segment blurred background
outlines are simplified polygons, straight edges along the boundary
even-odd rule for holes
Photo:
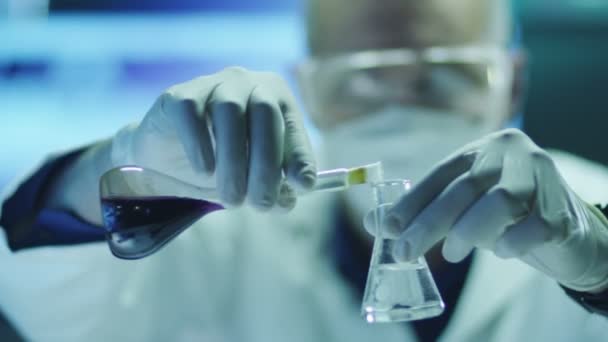
[[[608,0],[518,0],[515,5],[523,30],[523,42],[529,57],[529,86],[524,118],[524,130],[539,144],[544,147],[559,148],[608,165],[608,153],[602,146],[608,131],[608,105],[605,88],[608,83]]]
[[[239,65],[258,70],[270,70],[285,73],[303,54],[303,34],[300,28],[297,0],[228,0],[216,1],[172,0],[125,1],[113,0],[0,0],[0,80],[0,191],[18,174],[30,168],[48,153],[89,143],[112,134],[122,126],[142,117],[158,95],[170,85],[221,70],[226,66]]]
[[[159,93],[172,84],[233,65],[278,72],[289,78],[289,68],[305,55],[304,34],[301,19],[301,0],[163,0],[134,1],[114,0],[0,0],[0,191],[4,190],[10,182],[50,152],[73,148],[110,135],[123,125],[142,117]],[[608,155],[599,143],[603,141],[608,121],[605,90],[608,83],[608,0],[518,0],[515,4],[529,58],[529,87],[525,106],[524,129],[543,147],[559,148],[608,165]],[[0,321],[0,341],[19,340],[8,323]]]

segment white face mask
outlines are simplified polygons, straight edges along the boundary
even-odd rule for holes
[[[492,131],[496,127],[487,123],[472,120],[460,115],[435,111],[423,108],[408,108],[396,106],[390,106],[379,112],[345,122],[333,130],[323,134],[326,159],[328,168],[357,166],[379,161],[383,163],[385,179],[403,178],[411,180],[413,186],[426,175],[435,164],[460,147]],[[347,206],[359,215],[366,213],[373,206],[370,187],[353,187],[346,194]]]

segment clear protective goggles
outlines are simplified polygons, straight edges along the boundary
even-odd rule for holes
[[[506,118],[511,98],[513,69],[511,54],[507,48],[492,46],[466,46],[462,47],[432,47],[421,49],[395,49],[362,51],[322,58],[312,58],[296,66],[296,70],[302,96],[313,121],[321,129],[331,128],[343,121],[378,111],[383,107],[389,105],[424,107],[439,113],[463,115],[475,120],[504,121]]]

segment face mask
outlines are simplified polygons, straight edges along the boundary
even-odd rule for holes
[[[462,115],[440,112],[429,109],[392,106],[378,112],[343,123],[330,132],[323,133],[326,162],[327,168],[342,167],[352,167],[379,161],[383,163],[384,179],[402,178],[411,180],[414,186],[428,173],[435,164],[460,147],[492,131],[494,127],[487,123],[473,120]],[[373,206],[371,189],[366,186],[353,187],[345,193],[347,207],[359,215],[366,213]]]

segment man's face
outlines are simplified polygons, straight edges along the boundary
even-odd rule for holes
[[[308,22],[309,48],[314,62],[303,95],[308,103],[314,102],[313,108],[309,108],[312,118],[322,133],[328,158],[327,167],[350,167],[380,160],[384,163],[385,178],[408,178],[416,184],[434,164],[457,148],[500,127],[508,115],[510,88],[509,66],[482,47],[480,56],[456,52],[454,46],[493,45],[497,50],[506,45],[508,28],[507,15],[496,17],[495,0],[360,0],[311,0]],[[351,206],[361,209],[369,206],[351,198]],[[426,53],[431,48],[444,47],[437,51]],[[393,55],[386,50],[401,51]],[[361,51],[372,51],[362,56]]]

